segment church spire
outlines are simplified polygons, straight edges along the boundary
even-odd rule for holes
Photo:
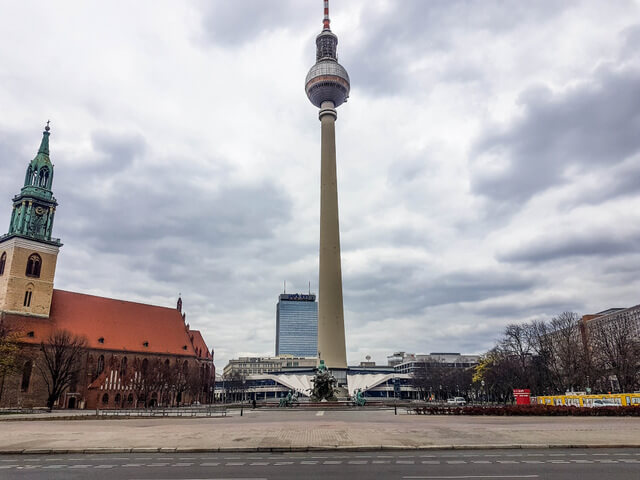
[[[47,121],[37,154],[29,164],[26,171],[24,185],[19,194],[13,198],[13,208],[8,235],[17,236],[60,245],[60,240],[51,238],[55,211],[57,206],[57,202],[52,193],[52,187],[54,168],[49,156],[49,144],[50,130],[49,121]]]
[[[49,145],[50,127],[49,125],[50,121],[48,120],[43,133],[43,138],[42,138],[40,147],[38,151],[38,154],[42,154],[47,156],[48,158],[49,154]]]

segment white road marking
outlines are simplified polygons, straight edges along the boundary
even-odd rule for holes
[[[318,463],[318,461],[301,461],[300,464],[303,465],[314,465]]]
[[[224,465],[228,466],[241,466],[245,465],[246,462],[229,462]]]
[[[249,466],[265,466],[269,465],[269,462],[254,462],[249,464],[251,465]]]
[[[201,463],[200,466],[204,466],[208,467],[213,466],[218,466],[219,464],[220,463],[210,462],[204,462],[206,463]]]
[[[364,460],[352,460],[347,462],[349,463],[347,464],[356,465],[364,465],[368,464],[368,461]],[[413,463],[412,461],[411,463]]]
[[[479,478],[494,479],[503,478],[508,479],[531,478],[539,478],[539,475],[465,475],[460,476],[405,476],[401,478],[406,479],[474,479]]]
[[[328,465],[335,465],[342,464],[342,461],[324,461],[323,464]]]
[[[323,411],[318,411],[316,414],[316,416],[323,416],[325,412]]]

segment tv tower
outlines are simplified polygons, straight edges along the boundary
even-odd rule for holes
[[[324,0],[324,11],[323,30],[316,38],[316,62],[307,75],[305,86],[307,95],[312,104],[319,108],[319,117],[321,124],[321,201],[320,224],[318,325],[318,356],[334,373],[338,380],[346,381],[346,354],[342,284],[337,185],[336,164],[335,123],[337,116],[336,108],[344,103],[349,96],[350,82],[347,72],[338,62],[337,53],[338,37],[330,30],[329,5],[328,0]],[[340,375],[337,371],[343,370],[345,375]]]

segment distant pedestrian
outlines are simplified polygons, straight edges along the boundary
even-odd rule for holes
[[[253,397],[252,404],[253,409],[257,408],[256,407],[256,399],[254,398]]]

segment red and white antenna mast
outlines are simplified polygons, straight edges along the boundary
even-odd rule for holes
[[[324,0],[324,15],[323,26],[323,30],[330,30],[329,6],[329,0]]]

